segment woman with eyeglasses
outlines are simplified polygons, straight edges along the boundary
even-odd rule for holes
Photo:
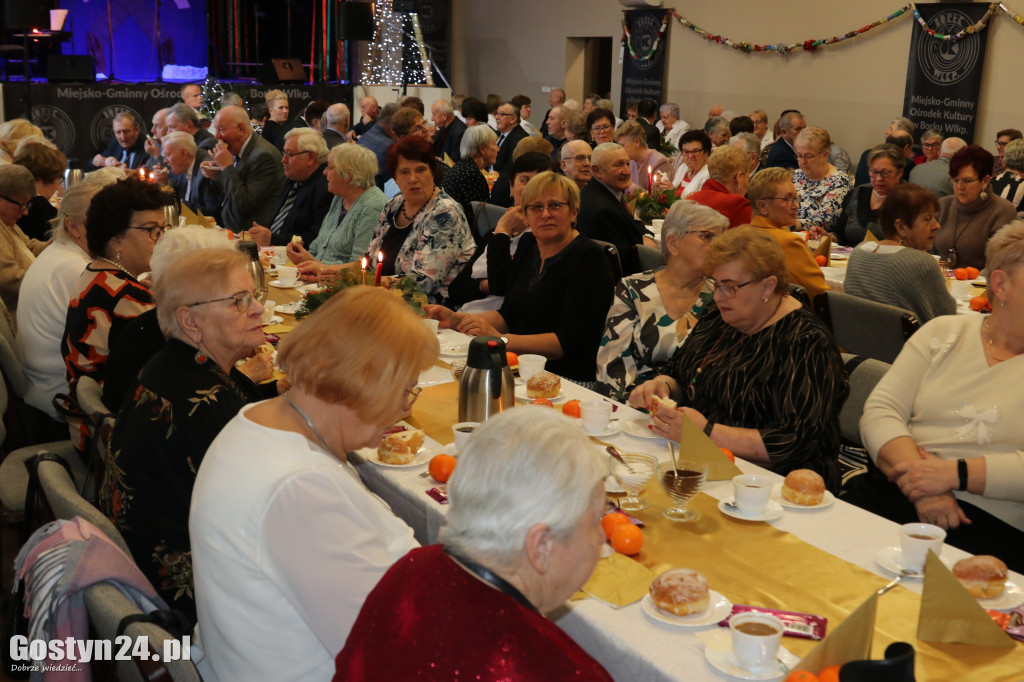
[[[615,116],[613,112],[607,109],[601,108],[594,108],[586,115],[586,128],[589,132],[591,140],[595,146],[608,142],[614,142],[615,124]]]
[[[713,289],[703,276],[703,263],[709,244],[729,227],[729,220],[713,209],[688,200],[674,203],[666,216],[661,235],[661,250],[665,260],[665,268],[642,272],[622,279],[616,286],[612,305],[608,312],[597,358],[598,390],[620,401],[626,400],[634,387],[653,377],[686,341],[687,336],[711,301]]]
[[[799,168],[793,172],[793,182],[800,200],[797,216],[805,229],[813,229],[820,234],[831,232],[838,221],[847,197],[852,187],[850,176],[838,170],[829,160],[832,142],[828,132],[821,127],[807,127],[796,136],[794,147]]]
[[[866,161],[868,165],[869,183],[856,186],[850,194],[849,200],[835,225],[833,232],[843,245],[855,246],[864,240],[869,230],[875,239],[881,239],[883,235],[879,222],[878,213],[888,194],[898,185],[902,178],[906,159],[901,149],[895,145],[886,143],[876,146],[867,153]]]
[[[800,235],[790,230],[791,226],[798,225],[797,212],[800,200],[792,178],[794,172],[788,168],[773,167],[764,169],[755,174],[748,187],[747,195],[755,211],[750,224],[767,232],[782,248],[789,280],[805,289],[811,299],[829,288],[822,272]]]
[[[235,367],[235,363],[265,342],[261,319],[263,307],[255,297],[253,280],[247,269],[247,256],[229,246],[222,248],[201,249],[182,254],[162,270],[153,290],[160,330],[168,340],[144,366],[128,392],[113,429],[100,499],[101,508],[114,520],[142,571],[169,605],[184,612],[193,624],[196,619],[188,525],[189,507],[194,479],[210,443],[243,406],[263,398],[255,383]]]
[[[579,211],[580,193],[574,181],[547,170],[535,176],[524,188],[522,202],[529,231],[524,233],[519,241],[501,309],[475,314],[455,312],[443,306],[423,306],[429,317],[439,320],[443,328],[454,328],[468,335],[505,337],[508,351],[544,355],[548,360],[546,369],[567,378],[579,381],[594,381],[596,356],[614,285],[610,267],[602,249],[590,239],[581,236],[574,226]],[[506,249],[512,238],[498,233],[489,244],[489,250]]]
[[[163,208],[170,199],[157,185],[143,181],[133,175],[103,189],[94,196],[86,215],[86,241],[92,260],[79,279],[67,313],[64,337],[61,346],[69,384],[82,376],[90,376],[102,384],[105,365],[110,346],[129,320],[154,306],[151,290],[139,278],[150,271],[150,260],[155,244],[166,228]]]
[[[628,403],[637,408],[650,408],[654,396],[674,398],[679,406],[674,410],[658,410],[651,424],[653,434],[680,441],[683,419],[689,419],[719,446],[782,475],[804,467],[819,472],[832,492],[839,492],[839,411],[848,392],[848,383],[839,352],[823,324],[787,293],[788,277],[782,247],[763,230],[748,225],[727,231],[709,244],[703,270],[713,279],[715,305],[702,316],[664,372],[634,389]]]
[[[416,385],[420,373],[434,365],[440,352],[437,337],[400,297],[374,287],[351,287],[334,296],[280,342],[277,361],[293,385],[283,396],[244,407],[224,428],[207,451],[195,481],[189,522],[199,621],[206,658],[199,665],[203,680],[329,680],[334,672],[334,657],[340,652],[368,594],[396,560],[418,546],[411,529],[364,486],[346,453],[378,444],[384,432],[409,411],[420,392]]]
[[[994,193],[989,185],[992,175],[994,160],[992,154],[978,145],[970,145],[956,152],[950,160],[949,172],[955,194],[939,199],[938,220],[941,228],[936,232],[933,250],[941,259],[948,260],[950,267],[974,267],[980,270],[985,268],[985,247],[989,238],[1005,225],[1016,219],[1016,209],[1012,203]]]
[[[18,298],[23,278],[38,254],[47,246],[47,242],[29,238],[17,225],[18,221],[28,210],[30,201],[36,192],[35,181],[30,171],[19,165],[2,165],[0,169],[0,297],[10,312],[14,314],[18,304]]]
[[[672,182],[677,188],[677,196],[684,198],[701,189],[704,183],[709,177],[709,170],[706,166],[708,158],[711,152],[711,139],[703,130],[689,130],[680,137],[679,144],[680,151],[673,165],[678,169]]]

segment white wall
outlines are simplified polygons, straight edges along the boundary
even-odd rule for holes
[[[665,100],[679,103],[683,118],[692,124],[702,124],[711,105],[721,104],[742,115],[761,107],[774,119],[783,108],[799,108],[811,124],[823,126],[856,159],[861,150],[878,143],[891,118],[901,115],[913,16],[907,14],[866,34],[811,53],[798,52],[789,56],[746,54],[705,40],[671,18]],[[618,0],[521,0],[515,3],[492,0],[453,0],[453,85],[457,92],[479,95],[493,91],[508,97],[521,92],[534,99],[532,122],[539,126],[548,104],[541,87],[561,85],[565,71],[566,37],[614,37],[612,98],[617,100],[622,70],[618,62],[621,10]],[[857,2],[794,0],[778,3],[743,0],[693,0],[685,3],[666,0],[666,4],[709,32],[753,43],[795,42],[853,31],[899,8],[903,0],[861,0]],[[997,16],[990,25],[975,141],[994,151],[995,131],[1008,127],[1024,128],[1024,92],[1015,86],[1024,49],[1024,28],[1007,16]],[[569,97],[581,98],[582,92],[568,92]]]

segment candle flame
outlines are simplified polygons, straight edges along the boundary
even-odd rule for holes
[[[365,255],[361,260],[361,266],[364,271],[367,267],[368,263],[367,257]]]
[[[384,255],[382,251],[378,251],[377,258],[378,262],[382,262]]]

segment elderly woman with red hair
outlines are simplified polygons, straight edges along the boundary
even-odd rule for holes
[[[383,253],[383,275],[412,276],[431,303],[441,303],[447,296],[448,287],[461,269],[471,258],[475,245],[468,223],[461,207],[446,192],[435,185],[433,147],[426,139],[414,136],[402,139],[388,150],[386,160],[388,173],[398,184],[401,193],[386,205],[369,246],[370,261],[374,263],[378,253]]]

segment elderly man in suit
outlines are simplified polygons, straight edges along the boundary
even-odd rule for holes
[[[209,151],[217,144],[217,138],[206,129],[200,126],[200,119],[192,108],[182,103],[178,103],[168,109],[165,120],[168,131],[181,131],[192,135],[198,148]]]
[[[280,194],[286,180],[280,160],[282,155],[273,145],[261,136],[253,134],[252,124],[246,111],[240,107],[230,106],[221,109],[214,118],[213,126],[219,143],[211,150],[211,158],[216,163],[202,166],[203,176],[214,180],[224,193],[222,212],[224,226],[237,231],[248,230],[254,222],[269,225],[276,213],[276,204],[270,199]]]
[[[443,160],[446,154],[454,162],[461,158],[460,147],[463,135],[467,128],[466,124],[455,116],[451,103],[447,100],[439,99],[431,105],[431,118],[437,130],[434,142],[435,155]]]
[[[528,133],[520,125],[519,109],[510,102],[506,101],[501,103],[498,107],[495,116],[497,126],[499,151],[493,169],[500,172],[512,163],[513,152],[517,143],[523,138],[528,137]]]
[[[324,113],[323,132],[324,140],[329,149],[348,141],[347,136],[351,118],[351,114],[349,108],[343,103],[336,103],[329,106]]]
[[[591,160],[592,180],[586,184],[581,193],[577,227],[581,235],[613,244],[618,251],[623,275],[629,275],[641,271],[635,246],[643,243],[644,229],[643,224],[634,219],[625,205],[624,193],[630,185],[630,160],[625,150],[617,143],[603,143],[594,148]]]
[[[794,111],[788,111],[780,117],[780,136],[774,142],[765,164],[766,167],[780,167],[794,169],[798,168],[794,145],[796,137],[806,126],[806,120],[800,112]]]
[[[144,165],[148,157],[145,148],[145,138],[141,136],[140,124],[130,112],[121,112],[114,117],[112,124],[113,136],[104,151],[96,155],[91,161],[87,170],[92,170],[106,166],[115,166],[127,169],[136,169]]]
[[[220,222],[220,208],[223,201],[223,192],[214,181],[203,176],[200,169],[203,162],[211,160],[208,151],[198,148],[192,135],[182,131],[170,131],[163,137],[163,162],[169,172],[168,183],[173,187],[178,198],[192,210],[199,212]]]
[[[277,209],[272,221],[265,226],[255,224],[250,231],[251,239],[261,246],[278,245],[287,245],[295,235],[300,236],[307,247],[315,239],[332,202],[333,196],[329,193],[327,179],[324,172],[327,166],[328,148],[322,136],[312,128],[294,128],[285,134],[284,138],[282,163],[287,181],[277,203]]]

